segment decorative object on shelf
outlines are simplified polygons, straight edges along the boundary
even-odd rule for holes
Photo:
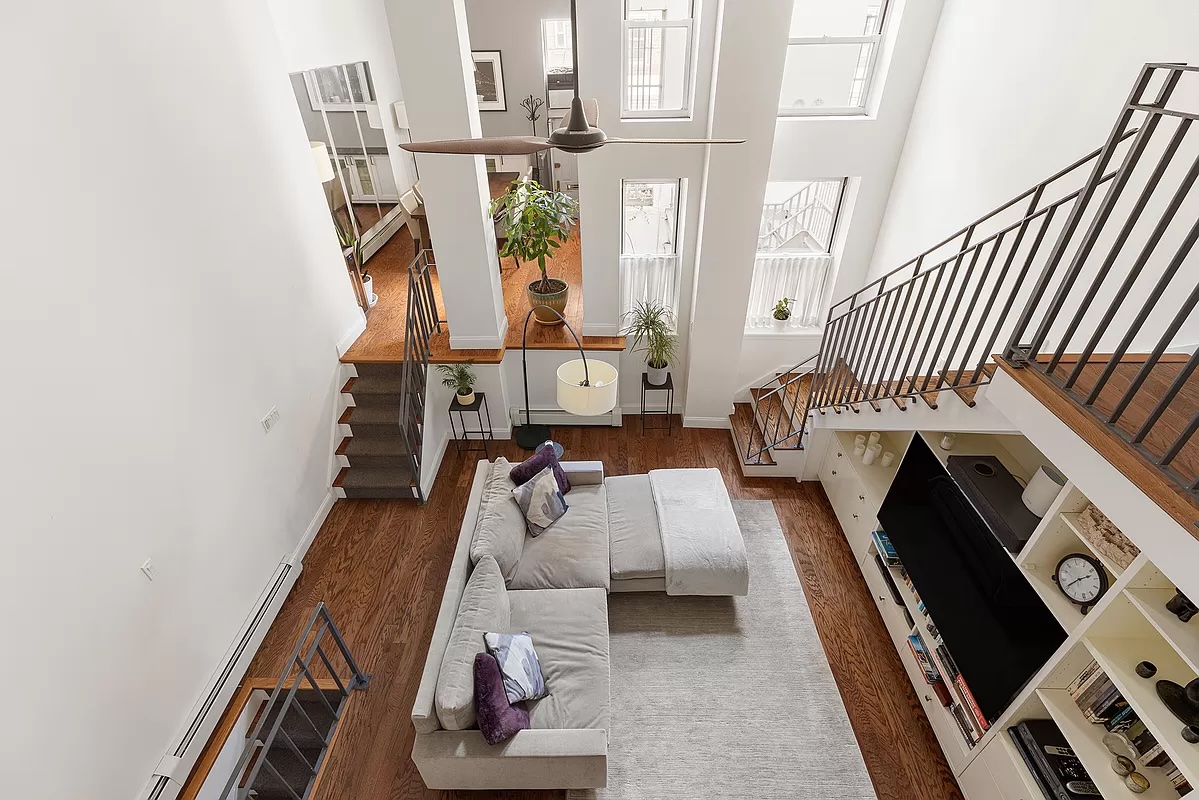
[[[1140,661],[1135,668],[1136,674],[1143,679],[1148,679],[1153,677],[1157,672],[1157,667],[1152,662],[1146,661]]]
[[[570,288],[564,280],[548,278],[547,260],[553,258],[553,252],[566,242],[579,212],[577,201],[562,192],[551,191],[534,182],[518,179],[508,191],[492,202],[491,215],[500,223],[507,238],[498,254],[504,257],[513,257],[519,262],[537,262],[542,276],[528,285],[527,292],[530,304],[537,311],[536,318],[540,324],[555,325],[563,323]]]
[[[862,464],[868,466],[874,463],[881,453],[881,444],[877,443],[872,443],[866,447],[865,453],[862,457]]]
[[[1127,569],[1141,552],[1092,502],[1078,515],[1078,529],[1083,538],[1097,551],[1122,569]]]
[[[868,434],[867,443],[868,447],[872,445],[879,444],[881,440],[881,434],[878,432],[872,432]]]
[[[623,316],[628,323],[622,333],[633,338],[631,350],[645,354],[647,369],[647,380],[650,385],[660,387],[665,386],[671,363],[677,354],[677,338],[674,333],[676,323],[673,312],[661,303],[655,300],[650,302],[640,301]]]
[[[776,302],[772,312],[772,318],[775,329],[781,330],[785,330],[792,316],[791,303],[795,302],[795,299],[784,297]]]
[[[1118,775],[1122,777],[1127,775],[1135,771],[1135,762],[1127,756],[1119,755],[1115,755],[1111,764],[1112,770]]]
[[[1126,735],[1122,732],[1114,731],[1105,734],[1102,738],[1102,743],[1109,752],[1118,757],[1123,757],[1135,761],[1139,756],[1139,752]]]
[[[507,111],[501,52],[497,51],[472,51],[471,55],[474,63],[474,78],[479,111]]]
[[[1148,790],[1151,785],[1149,781],[1143,774],[1134,771],[1124,777],[1125,784],[1128,789],[1134,793],[1142,793]]]
[[[1171,613],[1177,616],[1181,622],[1187,623],[1199,612],[1199,608],[1176,587],[1175,588],[1176,594],[1167,602],[1166,609]]]
[[[556,372],[557,401],[560,408],[572,414],[580,416],[594,416],[610,412],[615,407],[618,397],[618,372],[615,366],[603,361],[587,360],[580,341],[571,326],[559,312],[545,306],[534,306],[526,316],[522,336],[522,371],[525,399],[524,424],[517,427],[513,436],[522,449],[532,450],[551,438],[549,426],[531,424],[527,363],[527,333],[530,320],[541,308],[557,314],[574,339],[581,359],[568,361],[561,365]]]
[[[1052,467],[1042,466],[1037,471],[1029,482],[1022,495],[1022,501],[1029,510],[1038,517],[1043,518],[1058,496],[1065,483],[1065,478]]]
[[[956,443],[957,436],[956,433],[944,433],[941,438],[939,445],[942,450],[948,451],[952,450]]]
[[[1063,557],[1056,566],[1052,577],[1061,592],[1073,603],[1081,607],[1082,613],[1087,613],[1103,596],[1109,588],[1108,575],[1098,560],[1089,555],[1078,553],[1070,553]]]
[[[1019,553],[1035,531],[1040,521],[1022,502],[1023,487],[997,457],[988,455],[966,456],[951,455],[946,458],[947,469],[956,484],[986,523],[988,529],[1011,554]]]
[[[526,110],[526,118],[530,121],[532,128],[532,135],[537,136],[537,122],[540,117],[539,112],[540,108],[545,105],[545,101],[531,94],[521,101],[521,106]]]
[[[1185,741],[1191,744],[1195,744],[1199,743],[1199,726],[1193,725],[1188,725],[1182,729],[1181,735]]]
[[[853,454],[856,457],[860,459],[865,452],[866,444],[866,437],[862,434],[855,435]]]
[[[882,454],[881,463],[882,467],[887,468],[893,465],[895,459],[895,455],[892,451],[887,451]]]
[[[1155,686],[1159,698],[1170,712],[1186,726],[1199,726],[1199,704],[1192,701],[1188,696],[1187,689],[1177,683],[1167,680],[1158,680]]]
[[[469,406],[474,402],[475,396],[473,388],[478,379],[471,366],[472,362],[468,361],[460,364],[440,364],[436,366],[442,377],[442,385],[456,390],[455,400],[459,406]]]

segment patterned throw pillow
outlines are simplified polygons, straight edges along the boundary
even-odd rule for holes
[[[535,537],[541,534],[567,511],[568,506],[553,474],[552,468],[548,466],[527,482],[513,489],[513,495],[525,518],[529,534]]]
[[[520,486],[532,479],[547,466],[552,468],[559,488],[564,494],[570,492],[569,480],[552,447],[545,447],[512,469],[509,476],[515,485]]]
[[[529,633],[508,634],[488,632],[484,634],[485,645],[489,653],[494,656],[502,672],[505,694],[510,704],[522,701],[543,698],[548,694],[539,662]]]

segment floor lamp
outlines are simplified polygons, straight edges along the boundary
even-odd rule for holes
[[[516,427],[515,440],[522,449],[532,450],[551,438],[549,426],[531,424],[527,366],[527,333],[530,320],[537,309],[546,309],[558,316],[571,334],[579,350],[580,358],[563,363],[557,370],[556,395],[559,407],[571,414],[582,416],[593,416],[609,412],[615,407],[618,396],[618,371],[613,365],[602,361],[588,362],[578,337],[563,315],[557,310],[544,305],[537,305],[532,308],[526,318],[522,335],[522,366],[525,400],[525,423]]]

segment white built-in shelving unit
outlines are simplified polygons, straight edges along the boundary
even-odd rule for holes
[[[903,604],[898,606],[875,560],[877,550],[870,533],[879,527],[877,515],[913,436],[921,437],[944,465],[949,455],[994,455],[1023,483],[1048,461],[1020,435],[959,433],[951,452],[940,449],[941,432],[884,432],[883,449],[897,454],[891,468],[863,464],[853,454],[855,431],[833,431],[819,475],[933,730],[968,800],[1040,800],[1042,795],[1006,733],[1008,728],[1025,719],[1054,719],[1106,800],[1172,800],[1179,796],[1159,768],[1139,768],[1152,783],[1148,792],[1136,796],[1110,768],[1112,757],[1101,741],[1105,727],[1088,722],[1066,688],[1093,660],[1098,663],[1192,785],[1199,786],[1199,747],[1182,739],[1181,724],[1156,696],[1155,681],[1164,677],[1183,685],[1199,676],[1199,619],[1184,624],[1164,607],[1176,590],[1167,575],[1141,553],[1126,570],[1092,547],[1080,530],[1077,517],[1093,501],[1102,512],[1103,499],[1087,498],[1070,480],[1014,561],[1066,633],[1066,640],[973,746],[965,741],[949,709],[942,706],[908,647],[908,636],[918,630],[928,643],[927,620],[896,568],[888,568]],[[1077,552],[1094,554],[1108,572],[1109,590],[1087,614],[1064,597],[1051,578],[1061,556]],[[1143,659],[1155,663],[1159,672],[1152,681],[1137,677],[1134,666]],[[1135,544],[1137,531],[1125,531]]]

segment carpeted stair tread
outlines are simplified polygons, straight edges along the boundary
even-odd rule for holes
[[[402,375],[403,363],[354,363],[355,370],[357,374],[358,378],[377,377],[386,377],[393,376],[398,378]]]
[[[402,392],[402,375],[385,375],[383,376],[362,376],[355,378],[349,390],[356,400],[361,396],[368,395],[388,395],[399,396]]]
[[[294,800],[294,796],[288,791],[288,786],[299,796],[303,797],[310,781],[313,776],[310,768],[320,756],[321,748],[299,748],[303,758],[308,762],[302,761],[282,740],[278,740],[263,757],[278,774],[278,776],[267,767],[265,763],[261,765],[252,787],[263,800],[278,798],[286,798]]]
[[[398,433],[399,426],[400,406],[368,404],[349,408],[343,418],[343,422],[352,426],[371,425],[382,425],[393,426]]]
[[[407,488],[414,485],[411,469],[402,461],[392,465],[384,467],[376,466],[363,466],[343,469],[335,485],[345,489],[378,489]]]
[[[346,437],[336,452],[351,459],[355,457],[386,457],[403,458],[409,454],[407,443],[403,435],[369,435]]]

